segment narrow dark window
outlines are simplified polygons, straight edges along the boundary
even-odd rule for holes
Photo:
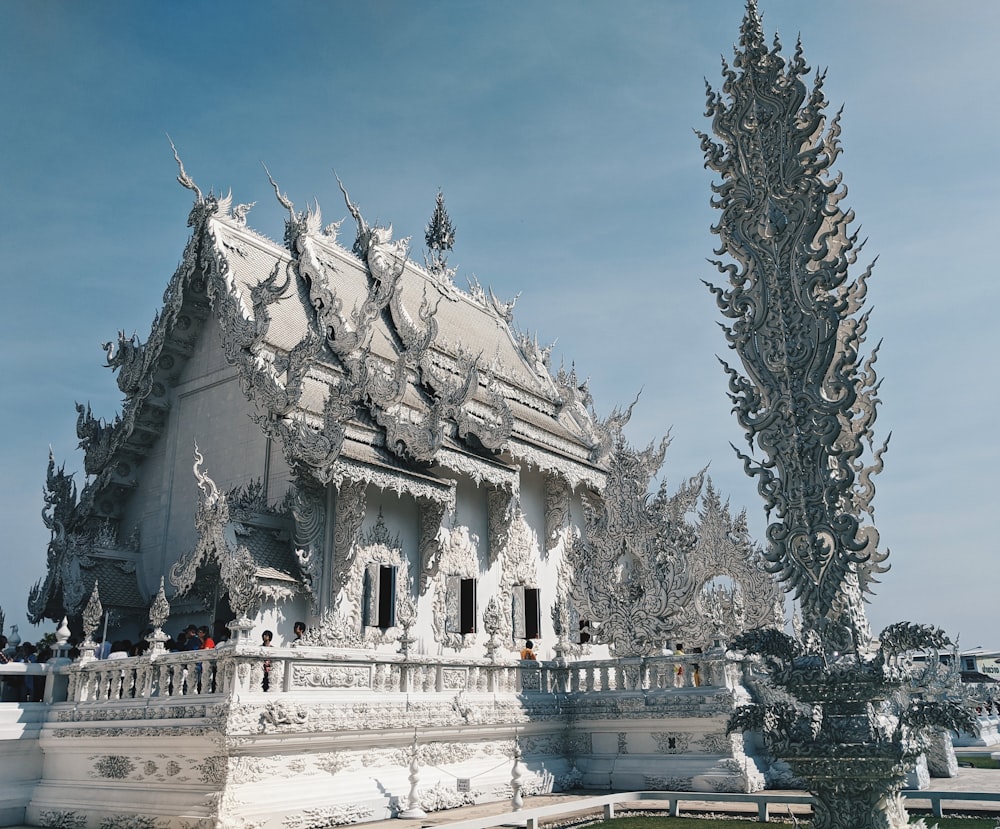
[[[379,574],[380,581],[378,615],[378,627],[385,629],[395,625],[395,586],[396,568],[392,566],[382,565]]]
[[[476,618],[477,614],[476,597],[477,580],[473,578],[465,578],[458,576],[448,576],[446,580],[446,610],[445,629],[448,633],[467,634],[476,633]]]
[[[531,639],[540,638],[540,622],[541,618],[540,609],[540,591],[536,588],[530,588],[524,587],[524,626],[526,638]]]
[[[540,608],[540,592],[538,588],[533,588],[522,585],[515,585],[512,590],[512,600],[511,613],[513,637],[516,641],[524,639],[531,639],[540,638],[541,623]]]
[[[460,633],[465,634],[474,633],[476,629],[476,578],[463,578],[460,583]]]
[[[396,588],[396,566],[373,563],[366,566],[363,616],[365,625],[371,627],[377,627],[384,630],[395,625]]]

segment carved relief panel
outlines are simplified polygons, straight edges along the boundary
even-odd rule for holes
[[[544,479],[545,505],[545,544],[546,552],[552,551],[558,544],[569,521],[571,488],[565,478],[553,473],[547,473]]]
[[[325,492],[323,488],[310,483],[306,480],[298,480],[288,494],[295,526],[294,534],[295,550],[304,581],[314,610],[321,610],[321,587],[323,580],[323,545],[326,527],[326,513]]]

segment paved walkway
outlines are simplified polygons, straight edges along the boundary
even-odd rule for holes
[[[465,807],[432,813],[418,820],[405,820],[395,819],[361,824],[362,829],[421,829],[425,827],[439,827],[445,829],[449,824],[502,814],[510,810],[509,802],[505,801]],[[960,768],[956,778],[931,778],[929,789],[934,791],[983,792],[1000,793],[1000,770]],[[542,795],[524,798],[523,809],[566,803],[567,813],[550,822],[582,818],[591,815],[598,817],[600,813],[592,809],[573,812],[572,803],[601,793],[591,792]],[[699,812],[722,812],[757,816],[757,808],[754,804],[711,803],[693,804],[683,807],[682,814],[692,815]],[[1000,816],[1000,803],[968,801],[961,804],[949,804],[944,814],[966,811]],[[957,752],[960,756],[970,754],[988,754],[1000,750],[1000,746],[960,748]],[[666,810],[666,803],[648,802],[641,805],[643,811]],[[775,805],[771,813],[776,817],[786,813],[788,807]],[[911,811],[922,811],[928,804],[917,801],[911,805]],[[792,805],[792,812],[797,815],[808,814],[808,809]]]

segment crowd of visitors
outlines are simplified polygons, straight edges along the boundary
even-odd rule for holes
[[[190,624],[165,643],[166,650],[170,652],[179,652],[214,648],[228,639],[228,634],[224,633],[225,628],[216,624],[216,637],[213,637],[207,625],[198,626]]]
[[[29,674],[17,675],[6,674],[1,676],[2,682],[2,690],[0,690],[0,702],[30,702],[41,701],[44,690],[44,677]],[[0,665],[11,663],[36,664],[47,661],[53,655],[47,646],[40,651],[32,642],[23,642],[10,647],[8,638],[0,633]]]
[[[174,653],[214,648],[228,640],[228,631],[224,625],[216,623],[214,637],[209,626],[190,624],[165,642],[165,650]],[[44,693],[45,677],[40,675],[0,673],[0,699],[4,702],[22,702],[41,701]],[[11,646],[7,636],[0,634],[0,666],[13,662],[30,664],[47,662],[53,655],[50,643],[43,641],[37,646],[30,642],[21,642]],[[142,656],[149,650],[148,636],[153,632],[150,628],[135,643],[127,638],[109,641],[97,636],[94,658],[111,660]],[[303,644],[307,628],[304,622],[296,621],[293,626],[291,645]],[[72,637],[68,657],[75,659],[80,655],[78,638]],[[269,659],[265,664],[263,688],[269,690],[271,665]],[[262,646],[272,646],[274,635],[269,629],[262,634]],[[200,662],[194,670],[200,687],[202,666]]]

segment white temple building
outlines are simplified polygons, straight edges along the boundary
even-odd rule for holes
[[[455,238],[441,195],[425,237],[428,249],[421,266],[387,227],[371,226],[343,191],[356,227],[324,226],[318,207],[299,212],[275,183],[275,194],[289,212],[282,245],[247,227],[248,206],[201,192],[180,164],[180,181],[195,194],[191,236],[146,341],[121,335],[105,348],[125,402],[110,422],[77,405],[86,479],[80,487],[50,458],[45,519],[52,533],[46,573],[29,598],[33,620],[69,618],[71,630],[86,634],[82,657],[50,678],[49,703],[28,730],[0,721],[0,744],[20,732],[18,768],[1,759],[0,822],[93,829],[145,825],[316,828],[385,818],[408,808],[434,809],[511,796],[512,781],[526,793],[554,788],[752,790],[764,786],[764,768],[724,724],[744,696],[739,663],[726,658],[724,640],[743,629],[784,623],[782,595],[763,567],[759,551],[702,472],[673,492],[649,490],[668,441],[636,451],[621,436],[631,407],[600,418],[576,370],[551,369],[548,349],[513,327],[513,306],[477,284],[460,290],[445,257]],[[147,654],[120,660],[93,659],[93,641],[107,612],[115,623],[107,638],[149,639]],[[213,651],[165,652],[163,642],[192,622],[232,634]],[[292,641],[297,619],[308,626],[303,638]],[[263,630],[275,632],[271,648],[260,645]],[[537,660],[519,659],[531,639]]]

